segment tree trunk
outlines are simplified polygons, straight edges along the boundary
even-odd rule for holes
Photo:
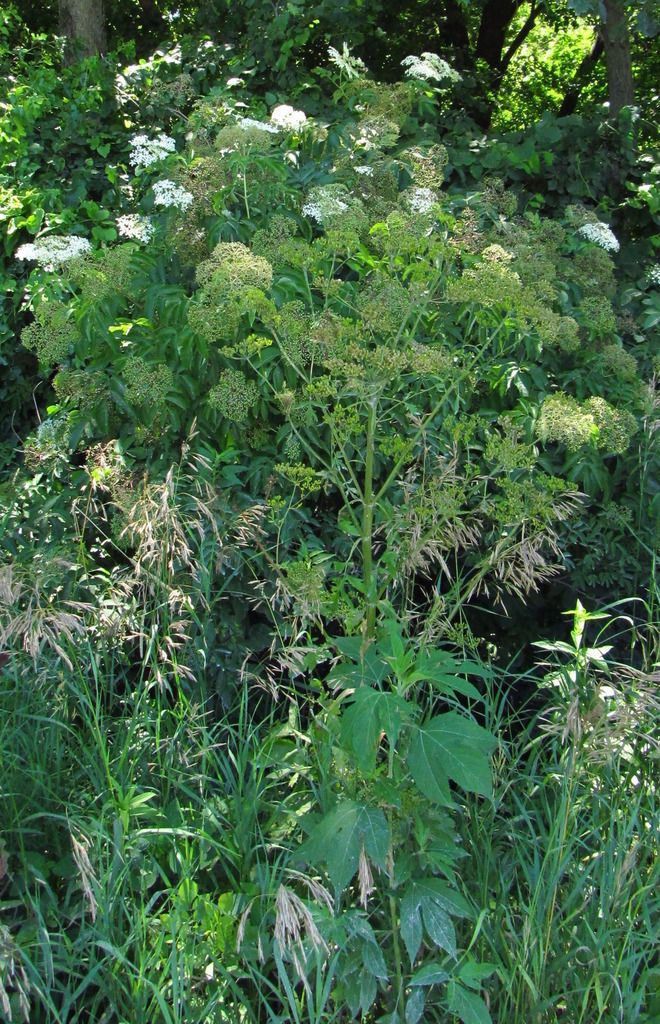
[[[616,117],[622,107],[634,105],[634,85],[632,73],[629,35],[623,3],[619,0],[604,0],[605,17],[601,24],[601,33],[603,40],[607,73],[610,116]]]
[[[445,7],[445,16],[442,22],[442,31],[441,38],[450,46],[467,52],[469,47],[469,38],[464,9],[457,0],[447,0]]]
[[[575,75],[566,92],[558,113],[560,117],[569,116],[575,112],[582,88],[589,78],[593,69],[598,62],[604,50],[602,37],[599,32],[595,38],[591,50],[582,60]]]
[[[107,46],[105,22],[104,0],[59,0],[60,33],[66,37],[65,59],[69,62],[79,57],[86,57],[105,53]]]
[[[482,14],[475,53],[475,58],[484,60],[494,72],[499,71],[503,55],[503,50],[509,27],[520,5],[521,0],[487,0]]]

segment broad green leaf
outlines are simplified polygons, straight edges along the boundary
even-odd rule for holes
[[[360,1008],[363,1014],[366,1014],[375,1000],[377,993],[377,979],[367,970],[363,970],[360,975]]]
[[[402,725],[412,717],[410,707],[405,700],[395,694],[378,691],[369,686],[360,686],[353,694],[353,703],[343,712],[341,732],[344,745],[354,753],[358,765],[364,772],[371,773],[375,767],[380,736],[386,734],[391,747],[395,747]]]
[[[482,696],[476,688],[463,677],[470,675],[482,678],[488,678],[493,674],[488,666],[469,660],[458,661],[446,652],[442,651],[432,651],[420,654],[415,663],[415,671],[410,678],[411,682],[427,680],[433,683],[436,689],[449,693],[457,692],[476,700],[483,700]]]
[[[422,939],[422,926],[420,904],[413,891],[408,891],[401,900],[400,909],[400,931],[412,965],[418,953]]]
[[[448,990],[448,1006],[450,1011],[458,1016],[464,1024],[492,1024],[492,1020],[485,1003],[479,996],[455,982],[450,982]]]
[[[495,963],[470,961],[462,966],[458,973],[457,977],[464,985],[478,990],[481,986],[482,981],[494,973],[497,968]]]
[[[299,848],[298,856],[313,863],[325,862],[331,880],[336,887],[343,890],[352,879],[357,869],[360,852],[363,845],[368,855],[378,867],[385,868],[390,839],[389,828],[384,814],[380,809],[358,804],[353,801],[343,801],[315,825],[308,840]]]
[[[442,984],[448,981],[450,977],[448,973],[434,964],[426,964],[415,972],[410,979],[409,986],[429,986],[437,984]]]
[[[469,918],[473,918],[473,913],[467,901],[454,889],[439,878],[431,877],[416,880],[414,884],[414,891],[418,898],[432,898],[440,907],[453,916]]]
[[[447,804],[451,803],[448,779],[453,780],[465,790],[488,796],[492,794],[489,757],[496,743],[494,737],[470,718],[455,712],[450,712],[431,719],[426,725],[418,729],[413,737],[409,753],[409,766],[414,779],[421,791],[429,798]]]
[[[410,995],[406,1003],[405,1016],[406,1024],[416,1024],[422,1017],[425,1008],[426,996],[424,989],[420,987],[415,989]]]
[[[437,946],[449,953],[455,959],[456,957],[456,938],[454,926],[447,913],[431,899],[426,899],[423,904],[423,919],[427,932]]]
[[[374,977],[384,980],[388,978],[388,972],[382,951],[376,943],[367,942],[362,945],[362,957],[365,968],[371,972]]]

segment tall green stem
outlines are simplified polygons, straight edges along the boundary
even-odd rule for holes
[[[391,891],[389,897],[389,908],[392,933],[396,980],[395,1000],[393,1008],[401,1020],[405,1020],[405,988],[403,980],[403,968],[399,932],[400,926],[397,913],[397,902],[394,895]],[[390,743],[388,757],[388,770],[387,777],[391,782],[394,778],[394,762],[395,750],[394,745]],[[390,886],[394,885],[394,852],[392,847],[390,851]],[[387,813],[389,827],[392,845],[394,842],[393,819],[392,809],[390,808]]]
[[[366,614],[364,628],[364,648],[369,642],[375,633],[377,590],[373,560],[374,489],[373,484],[376,427],[378,397],[374,394],[369,398],[366,442],[361,539],[363,570],[363,577],[366,605]]]

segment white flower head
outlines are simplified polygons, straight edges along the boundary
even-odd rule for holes
[[[236,76],[234,76],[227,79],[226,86],[229,88],[233,88],[243,86],[245,83],[243,78]]]
[[[22,245],[16,250],[15,257],[20,260],[28,260],[37,262],[46,269],[50,270],[62,264],[86,255],[92,251],[91,243],[86,239],[76,236],[63,236],[51,235],[36,239],[34,243],[29,243]]]
[[[251,129],[258,130],[272,134],[278,134],[280,129],[273,124],[269,124],[252,118],[246,117],[248,118],[240,118],[238,122],[239,127],[246,129]]]
[[[170,208],[175,208],[182,211],[187,209],[192,203],[194,198],[192,194],[182,187],[177,185],[172,181],[168,179],[153,183],[154,201],[155,205]]]
[[[309,192],[306,203],[302,206],[302,213],[321,224],[349,210],[349,195],[341,185],[317,186]]]
[[[449,83],[461,81],[461,75],[457,72],[443,59],[433,53],[425,52],[419,57],[411,55],[404,59],[400,64],[406,69],[406,76],[429,81],[435,81]]]
[[[354,169],[357,174],[368,177],[372,177],[374,173],[374,169],[373,166],[367,165],[357,165]]]
[[[620,248],[619,242],[608,225],[602,222],[584,224],[578,230],[578,235],[590,242],[609,252],[618,252]]]
[[[348,44],[344,41],[341,53],[333,47],[328,47],[328,56],[330,61],[350,80],[357,79],[363,74],[367,72],[366,66],[362,60],[352,55]]]
[[[432,189],[425,187],[414,187],[406,191],[406,197],[409,205],[413,212],[424,214],[430,212],[438,202],[438,196]]]
[[[298,131],[304,126],[307,121],[307,117],[305,113],[286,104],[282,104],[275,107],[271,113],[271,123],[278,128],[294,131]]]
[[[648,284],[654,287],[660,287],[660,264],[654,264],[647,272],[646,276]]]
[[[153,238],[154,232],[154,228],[150,218],[139,214],[129,214],[118,217],[116,222],[119,235],[123,237],[147,243]]]
[[[162,132],[158,137],[151,139],[145,134],[134,135],[130,140],[132,148],[128,161],[135,167],[147,167],[162,160],[175,151],[175,140]]]

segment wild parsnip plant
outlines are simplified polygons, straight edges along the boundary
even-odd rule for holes
[[[648,507],[657,471],[653,424],[654,365],[646,328],[655,281],[619,295],[615,259],[623,245],[600,209],[572,204],[549,220],[499,179],[484,179],[477,191],[447,187],[447,151],[430,129],[457,74],[435,53],[408,58],[404,82],[377,84],[347,47],[330,53],[337,74],[332,121],[285,103],[248,107],[230,85],[194,102],[185,80],[172,91],[190,108],[185,145],[157,126],[134,125],[124,141],[127,203],[116,210],[118,240],[46,232],[19,256],[37,263],[28,280],[23,344],[52,382],[55,400],[23,446],[23,464],[3,493],[4,554],[0,568],[0,646],[10,651],[3,681],[3,800],[7,820],[0,850],[0,1012],[9,1021],[199,1022],[505,1022],[652,1020],[656,758],[657,605],[648,590],[646,632],[634,614],[627,660],[586,637],[600,614],[576,603],[571,641],[543,640],[549,663],[531,670],[542,712],[511,711],[505,688],[523,683],[497,668],[497,630],[485,635],[483,605],[502,617],[561,578],[568,590],[602,586],[619,564],[595,565],[593,550],[615,553],[641,591],[648,583],[656,540]]]

